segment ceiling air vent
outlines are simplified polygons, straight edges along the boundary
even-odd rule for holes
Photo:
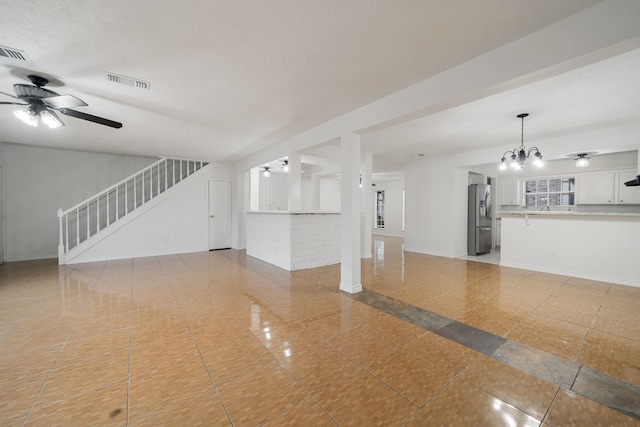
[[[142,89],[150,90],[150,83],[142,80],[124,76],[109,72],[105,72],[105,76],[108,81],[125,85],[137,88]]]
[[[7,47],[0,46],[0,56],[21,61],[31,62],[31,61],[24,51]]]

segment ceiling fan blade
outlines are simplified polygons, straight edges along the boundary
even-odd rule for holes
[[[122,123],[116,122],[111,120],[88,114],[74,110],[66,108],[62,108],[57,111],[63,114],[73,117],[89,121],[103,125],[115,128],[122,128]]]
[[[0,102],[0,105],[29,105],[29,104],[14,102]]]
[[[8,93],[2,92],[0,90],[0,94],[2,94],[10,97],[16,99],[20,100],[21,99],[17,97]]]
[[[89,105],[82,100],[72,95],[57,95],[59,96],[45,97],[41,99],[47,106],[57,109],[63,108],[78,107],[85,106]]]

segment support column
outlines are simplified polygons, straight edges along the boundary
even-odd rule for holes
[[[301,175],[301,157],[300,153],[290,153],[288,157],[288,163],[289,167],[288,176],[288,211],[298,211],[302,210],[302,198]]]
[[[340,290],[353,294],[362,291],[360,255],[360,199],[359,195],[360,161],[360,136],[355,134],[349,134],[341,137],[341,275]]]
[[[258,167],[250,169],[250,210],[255,211],[259,210],[260,204],[260,171]]]
[[[364,153],[361,172],[361,177],[362,185],[360,193],[361,193],[361,199],[360,208],[362,220],[361,229],[361,258],[372,258],[372,252],[371,246],[372,236],[373,204],[372,175],[372,153],[368,152]]]
[[[314,173],[311,176],[312,205],[311,208],[313,210],[320,210],[320,179],[319,175]]]
[[[232,249],[244,249],[246,245],[246,211],[250,210],[251,202],[250,176],[251,170],[245,170],[236,173],[236,178],[231,187],[235,190],[232,205]]]

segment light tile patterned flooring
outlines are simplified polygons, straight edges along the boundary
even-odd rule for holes
[[[0,270],[0,426],[42,425],[49,426],[265,425],[450,426],[508,425],[583,426],[639,425],[639,421],[585,397],[392,315],[338,291],[339,265],[290,273],[246,256],[243,251],[222,251],[95,263],[61,267],[51,260],[1,264]],[[365,289],[448,318],[547,353],[628,383],[632,387],[640,387],[640,289],[453,259],[402,252],[401,239],[375,237],[373,259],[363,260],[363,284]]]

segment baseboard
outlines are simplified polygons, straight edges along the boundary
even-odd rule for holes
[[[573,271],[543,267],[531,265],[516,263],[505,262],[501,261],[500,264],[501,267],[507,267],[547,273],[572,277],[603,282],[635,287],[640,287],[640,280],[632,280],[616,277],[587,274],[577,271]]]

